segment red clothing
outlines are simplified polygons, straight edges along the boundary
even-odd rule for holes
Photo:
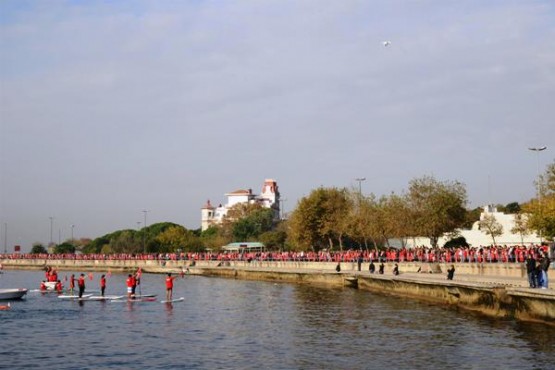
[[[126,279],[127,287],[132,287],[136,285],[136,282],[134,277],[132,276],[130,277],[128,277],[127,281]]]
[[[175,278],[176,277],[172,277],[168,276],[167,278],[166,276],[166,288],[169,289],[173,288],[173,281]]]
[[[105,288],[106,286],[106,280],[105,278],[101,278],[100,281],[100,286],[101,288]]]
[[[78,286],[81,287],[85,287],[85,280],[84,276],[80,276],[78,280]]]

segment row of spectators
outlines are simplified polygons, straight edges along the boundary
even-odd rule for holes
[[[373,249],[338,251],[332,251],[324,250],[316,252],[271,251],[257,252],[249,252],[245,251],[216,253],[210,252],[197,253],[189,252],[153,254],[24,254],[17,253],[11,254],[0,254],[0,259],[92,260],[175,260],[204,261],[208,260],[219,261],[284,261],[329,262],[368,262],[372,261],[389,262],[424,262],[463,263],[524,263],[529,255],[536,257],[547,253],[553,258],[547,245],[530,245],[528,246],[493,246],[442,248],[421,247],[413,248],[390,248],[381,250]]]

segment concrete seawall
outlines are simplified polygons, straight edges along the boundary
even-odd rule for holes
[[[555,290],[529,289],[522,264],[455,264],[456,272],[454,281],[447,281],[444,272],[448,266],[444,264],[410,263],[399,263],[400,276],[392,276],[393,263],[385,263],[385,275],[369,274],[367,262],[359,272],[356,263],[341,263],[341,273],[335,271],[336,263],[316,262],[236,261],[221,263],[217,261],[197,261],[193,267],[189,261],[81,260],[22,260],[0,260],[5,269],[29,269],[40,270],[49,265],[60,270],[83,271],[117,271],[121,272],[134,271],[140,266],[145,273],[179,273],[186,270],[193,275],[222,277],[227,278],[308,284],[339,287],[350,287],[375,293],[406,297],[483,313],[488,316],[526,321],[546,322],[555,326]]]

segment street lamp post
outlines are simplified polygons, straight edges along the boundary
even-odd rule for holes
[[[533,147],[527,148],[531,151],[533,151],[537,153],[537,190],[538,202],[540,217],[542,214],[542,193],[541,182],[540,173],[539,156],[540,152],[541,152],[547,149],[547,146],[544,146],[540,147]],[[543,242],[542,237],[542,232],[541,227],[539,231],[540,240],[540,244]]]
[[[144,210],[142,211],[144,214],[144,224],[145,232],[143,235],[143,253],[147,254],[146,253],[146,238],[147,216],[148,210]]]
[[[7,228],[8,224],[6,223],[4,223],[4,254],[7,254]]]
[[[287,200],[287,198],[282,198],[281,200],[280,198],[281,206],[281,218],[282,220],[285,219],[285,203]]]
[[[74,229],[75,225],[73,223],[71,226],[71,243],[74,244]]]
[[[54,217],[50,216],[52,217],[49,217],[50,221],[50,245],[54,244],[53,243],[53,221]]]
[[[361,187],[361,183],[367,179],[364,177],[361,178],[357,178],[355,179],[359,184],[359,195],[362,195]]]

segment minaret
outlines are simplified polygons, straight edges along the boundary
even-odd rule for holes
[[[210,200],[207,200],[207,202],[201,209],[201,230],[203,231],[209,228],[209,227],[212,223],[214,218],[214,212],[215,208],[211,205]]]

